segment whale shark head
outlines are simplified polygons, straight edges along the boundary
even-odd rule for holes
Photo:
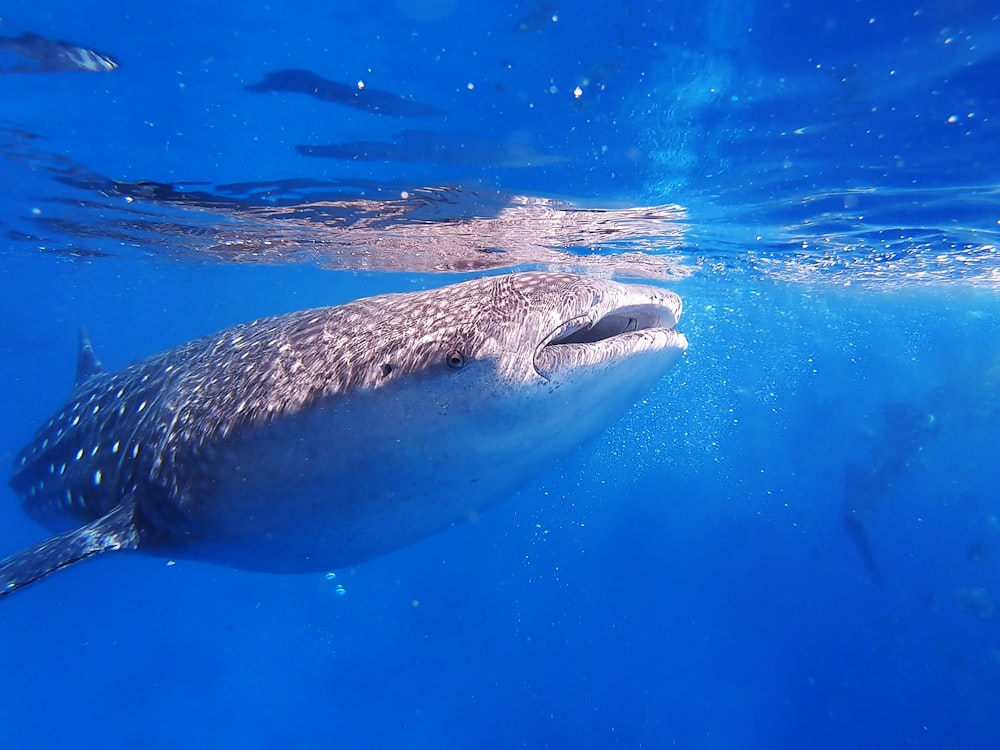
[[[679,296],[656,286],[623,284],[603,279],[560,273],[525,273],[486,278],[398,299],[409,311],[409,318],[395,327],[403,340],[390,344],[410,377],[426,378],[425,390],[463,405],[470,414],[484,413],[494,420],[494,435],[501,433],[500,425],[517,423],[521,432],[534,432],[537,443],[576,445],[590,437],[588,424],[599,430],[625,410],[676,362],[687,346],[686,338],[674,328],[682,310]],[[392,327],[392,320],[373,316],[372,332]],[[489,432],[490,422],[483,422],[483,429]]]
[[[484,330],[502,328],[514,336],[502,350],[499,359],[507,364],[497,369],[514,380],[520,372],[524,382],[532,382],[537,377],[550,384],[583,383],[596,377],[611,376],[611,371],[624,367],[632,372],[625,380],[637,378],[639,366],[649,360],[651,372],[663,371],[674,363],[686,347],[686,338],[674,329],[681,312],[681,300],[676,294],[653,286],[626,285],[601,279],[551,273],[507,276],[508,288],[498,293],[501,301],[492,312],[494,319],[482,321]],[[530,354],[531,370],[524,366]]]
[[[316,374],[327,379],[326,393],[383,387],[396,378],[441,375],[472,369],[502,388],[524,388],[575,383],[624,367],[633,373],[622,379],[633,380],[640,360],[649,360],[652,370],[669,368],[686,347],[685,337],[674,329],[682,310],[677,294],[654,286],[623,284],[612,281],[570,274],[537,272],[488,277],[428,291],[363,299],[337,309],[336,333],[325,330],[327,352],[316,351],[317,357],[330,365],[327,373],[322,366]]]
[[[678,296],[664,289],[562,273],[539,272],[488,277],[427,291],[379,296],[245,323],[144,360],[115,373],[100,372],[89,345],[81,352],[80,381],[70,400],[21,453],[11,485],[26,498],[26,509],[41,520],[54,514],[91,523],[40,545],[45,555],[25,553],[0,566],[16,587],[49,571],[105,549],[126,548],[265,571],[306,572],[347,566],[398,548],[477,514],[597,435],[633,405],[683,354],[687,341],[675,328],[682,308]]]

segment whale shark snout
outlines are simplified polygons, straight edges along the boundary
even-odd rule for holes
[[[427,291],[382,296],[245,323],[153,356],[113,373],[103,371],[87,341],[81,348],[78,383],[66,405],[46,423],[18,457],[10,485],[24,497],[27,512],[53,529],[76,527],[0,562],[0,596],[70,564],[105,551],[122,549],[262,571],[311,572],[352,565],[399,548],[476,515],[573,450],[591,440],[617,419],[678,361],[688,342],[675,328],[681,312],[680,298],[664,289],[562,273],[525,273],[483,278]]]
[[[598,289],[588,309],[563,321],[542,341],[535,353],[535,370],[544,378],[551,379],[560,374],[568,374],[583,368],[594,368],[604,365],[612,366],[642,355],[661,354],[660,364],[671,365],[686,348],[686,338],[674,329],[680,317],[682,305],[679,297],[674,293],[652,286],[613,284]]]

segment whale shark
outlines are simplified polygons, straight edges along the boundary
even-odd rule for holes
[[[597,436],[649,391],[680,358],[688,342],[675,327],[681,313],[681,298],[666,289],[567,273],[529,272],[485,277],[426,291],[383,295],[256,320],[190,342],[110,373],[101,365],[86,335],[82,335],[75,387],[68,400],[17,456],[10,485],[23,499],[26,512],[57,535],[0,562],[0,597],[62,568],[102,553],[122,550],[268,572],[320,572],[353,565],[397,549],[474,517],[564,456]]]

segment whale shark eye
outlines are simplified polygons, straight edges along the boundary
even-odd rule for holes
[[[450,350],[446,357],[446,361],[449,368],[456,370],[460,369],[465,366],[466,362],[464,354],[458,350]]]

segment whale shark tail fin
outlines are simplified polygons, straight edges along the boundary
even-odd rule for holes
[[[122,549],[136,549],[140,541],[140,535],[134,519],[135,501],[128,497],[107,514],[87,525],[58,535],[0,561],[0,599],[56,571],[103,552]]]
[[[884,589],[885,585],[883,577],[871,546],[870,539],[862,517],[855,509],[845,508],[841,515],[841,519],[844,527],[853,542],[872,581],[880,588]]]

